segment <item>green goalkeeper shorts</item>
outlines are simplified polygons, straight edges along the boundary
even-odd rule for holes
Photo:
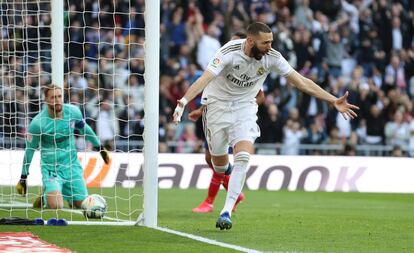
[[[85,199],[88,195],[87,188],[83,178],[83,170],[80,164],[73,164],[70,166],[65,166],[57,171],[53,171],[45,169],[42,170],[43,192],[45,203],[47,199],[46,197],[47,193],[54,191],[58,191],[62,193],[63,198],[70,203],[74,201],[81,201]]]

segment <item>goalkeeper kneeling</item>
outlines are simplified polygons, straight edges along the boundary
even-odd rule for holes
[[[108,152],[102,147],[98,138],[92,129],[84,120],[81,112],[77,106],[63,103],[62,89],[54,85],[49,85],[43,90],[46,106],[34,117],[29,126],[28,132],[26,136],[26,145],[21,177],[16,187],[17,192],[22,195],[27,194],[27,178],[29,174],[29,169],[33,156],[35,150],[39,148],[41,157],[41,171],[42,175],[43,191],[42,195],[35,200],[33,207],[38,208],[45,207],[53,209],[59,209],[63,208],[65,198],[71,207],[80,208],[83,200],[88,196],[87,188],[83,178],[83,170],[77,157],[74,132],[76,128],[95,148],[100,150],[100,154],[106,164],[108,164],[110,160]]]

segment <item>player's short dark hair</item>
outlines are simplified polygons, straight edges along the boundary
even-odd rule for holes
[[[49,84],[43,87],[43,93],[45,98],[46,98],[49,91],[52,90],[57,89],[61,89],[63,88],[59,86],[54,84]]]
[[[270,27],[265,24],[261,22],[252,22],[247,28],[247,35],[251,35],[254,36],[259,35],[260,32],[265,33],[272,33],[272,31]]]
[[[239,32],[234,33],[233,36],[240,37],[238,38],[243,39],[247,37],[246,33],[242,32],[239,31]]]

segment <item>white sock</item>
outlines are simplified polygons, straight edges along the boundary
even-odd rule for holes
[[[246,174],[249,164],[249,160],[250,156],[249,152],[241,151],[234,156],[234,161],[233,170],[230,176],[226,198],[225,204],[220,214],[227,212],[231,215],[232,210],[241,192],[245,182]]]

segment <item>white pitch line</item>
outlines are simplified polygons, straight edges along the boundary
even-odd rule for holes
[[[207,238],[191,234],[173,230],[167,228],[157,227],[154,229],[169,233],[195,240],[205,243],[231,249],[237,250],[242,252],[255,253],[261,253],[261,251],[256,250],[221,242]],[[69,221],[68,223],[71,225],[110,225],[127,226],[136,225],[136,222],[132,222],[127,220],[118,219],[106,216],[102,218],[105,219],[110,220],[118,222],[110,222],[88,221]],[[63,211],[82,214],[82,212],[78,210],[68,209],[62,209]]]
[[[236,245],[221,242],[207,238],[191,234],[173,230],[168,228],[158,227],[154,228],[156,229],[165,232],[177,235],[202,242],[205,243],[231,249],[237,250],[242,252],[253,253],[261,253],[261,251],[256,250],[243,247]]]
[[[154,228],[154,229],[165,232],[188,238],[194,240],[209,244],[232,249],[237,250],[242,252],[253,253],[263,253],[257,250],[251,249],[236,245],[226,243],[195,235],[174,230],[168,228],[158,227]],[[104,216],[103,219],[110,220],[116,222],[82,221],[68,221],[69,225],[116,225],[127,226],[136,225],[136,222],[125,220]],[[62,211],[71,213],[82,214],[82,211],[78,210],[63,208]]]

